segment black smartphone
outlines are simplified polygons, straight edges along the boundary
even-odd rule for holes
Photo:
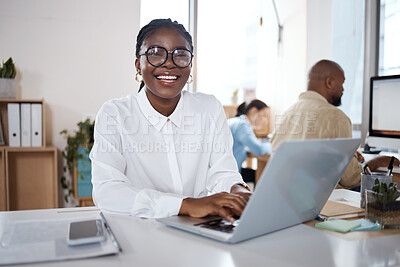
[[[71,246],[81,245],[94,243],[98,243],[104,241],[106,237],[103,226],[102,220],[99,219],[95,220],[89,220],[83,221],[71,222],[69,226],[69,231],[67,239],[67,243]]]

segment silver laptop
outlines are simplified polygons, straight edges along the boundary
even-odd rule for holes
[[[219,217],[209,217],[198,219],[187,216],[174,216],[157,220],[169,226],[228,243],[235,243],[286,228],[316,218],[343,174],[360,143],[360,139],[331,139],[325,140],[290,141],[281,144],[273,154],[263,172],[252,196],[245,208],[239,220],[232,224]]]

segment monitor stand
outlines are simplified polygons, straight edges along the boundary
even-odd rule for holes
[[[373,147],[371,147],[367,144],[365,144],[364,149],[362,152],[362,153],[367,154],[379,154],[382,150],[377,149]]]

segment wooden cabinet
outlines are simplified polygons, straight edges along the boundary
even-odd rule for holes
[[[7,187],[7,210],[22,210],[33,209],[58,208],[58,204],[57,161],[57,149],[54,147],[30,148],[7,148],[4,150],[6,167],[5,170],[5,178]]]
[[[0,99],[0,113],[3,135],[6,145],[0,147],[0,211],[37,209],[52,208],[58,208],[58,202],[57,148],[50,146],[46,146],[45,129],[45,108],[43,100],[30,100]],[[42,147],[8,147],[8,124],[7,103],[38,103],[42,104]]]
[[[229,119],[235,117],[237,112],[237,107],[239,106],[235,105],[232,105],[228,106],[223,106],[224,111],[227,119]]]

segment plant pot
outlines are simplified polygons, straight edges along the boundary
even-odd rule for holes
[[[393,174],[388,176],[386,173],[373,172],[370,176],[364,173],[361,174],[361,191],[360,189],[361,195],[361,199],[360,206],[361,208],[365,208],[365,195],[366,197],[365,191],[368,190],[372,190],[373,187],[375,183],[375,180],[378,179],[380,183],[386,183],[388,187],[389,185],[392,181]]]
[[[0,78],[0,98],[16,98],[17,84],[16,80],[14,79],[4,78]]]
[[[385,204],[380,203],[377,199],[383,195],[374,192],[370,190],[365,190],[366,198],[366,218],[374,223],[377,222],[381,224],[382,228],[400,228],[400,200],[395,200],[397,201],[391,203]]]
[[[237,95],[233,95],[231,98],[231,104],[233,105],[237,105],[238,99]]]

